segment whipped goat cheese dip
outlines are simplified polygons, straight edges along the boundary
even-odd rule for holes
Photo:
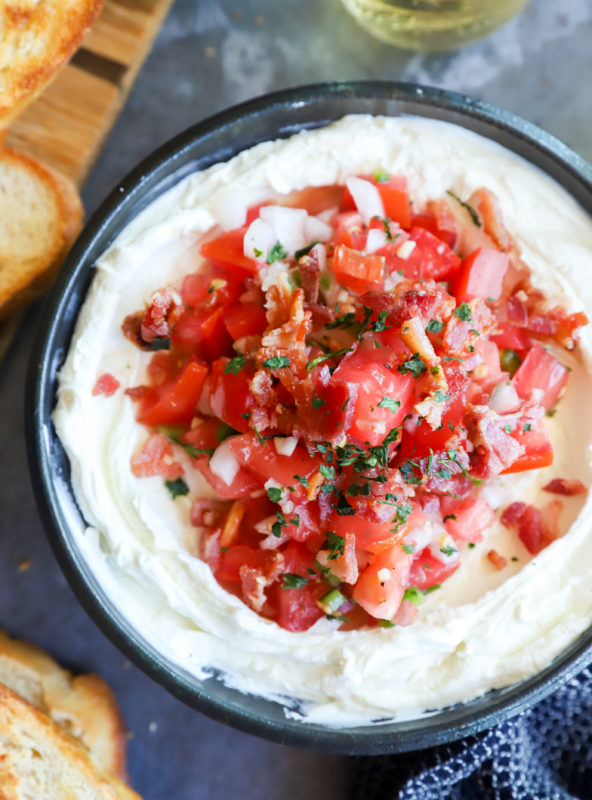
[[[88,528],[75,541],[109,599],[151,645],[188,673],[205,680],[215,668],[228,685],[263,697],[300,699],[298,719],[336,727],[365,723],[378,718],[409,719],[529,677],[542,669],[592,623],[592,501],[588,494],[565,498],[560,528],[567,532],[533,559],[513,533],[496,523],[481,543],[466,553],[459,569],[439,590],[427,596],[415,623],[408,628],[377,628],[340,632],[337,623],[322,618],[306,633],[292,633],[258,615],[217,583],[208,565],[199,558],[199,530],[190,524],[188,498],[173,500],[160,477],[134,478],[129,458],[148,433],[135,419],[133,402],[121,390],[111,397],[91,395],[98,376],[109,371],[124,387],[141,385],[149,358],[122,335],[121,320],[143,306],[152,291],[166,284],[175,286],[199,265],[198,242],[218,222],[223,205],[226,224],[235,198],[239,226],[241,207],[309,186],[344,183],[347,177],[380,169],[407,176],[411,198],[420,206],[452,189],[460,198],[485,185],[498,197],[506,225],[532,275],[533,284],[569,311],[584,310],[592,319],[592,221],[558,184],[527,162],[489,140],[451,124],[423,119],[350,116],[325,128],[258,145],[228,161],[185,178],[132,221],[100,259],[61,373],[54,422],[71,464],[73,489]],[[518,500],[542,504],[541,487],[557,476],[592,483],[592,330],[586,325],[574,353],[561,352],[561,360],[572,369],[567,391],[548,427],[556,456],[552,467],[490,480],[483,490],[494,509]],[[191,496],[215,496],[197,469],[185,473]],[[491,547],[516,558],[501,572],[492,568],[485,555]]]

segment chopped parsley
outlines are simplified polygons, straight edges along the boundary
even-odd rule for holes
[[[446,393],[439,389],[435,392],[434,398],[437,403],[443,403],[450,399],[450,396]]]
[[[170,339],[167,337],[157,337],[149,344],[149,349],[153,351],[164,350],[170,350]]]
[[[384,619],[379,619],[378,622],[379,626],[385,628],[389,628],[396,627],[394,623],[388,620]]]
[[[279,241],[276,242],[271,249],[268,254],[267,259],[267,263],[271,264],[279,260],[285,259],[289,254]]]
[[[431,319],[428,323],[426,328],[427,332],[434,333],[440,333],[444,327],[444,323],[440,321],[434,320],[436,319]]]
[[[281,501],[282,493],[282,489],[278,487],[269,487],[267,490],[267,495],[269,499],[273,502],[278,503]]]
[[[455,514],[448,514],[443,517],[443,522],[445,522],[450,519],[452,520],[456,520],[457,518]]]
[[[315,395],[312,399],[311,404],[314,409],[318,409],[322,407],[325,403],[326,402],[322,399],[316,396]]]
[[[165,481],[165,486],[169,491],[173,500],[180,496],[184,496],[189,493],[189,489],[187,484],[184,479],[180,477],[180,478]]]
[[[447,194],[455,199],[462,207],[466,209],[470,216],[473,222],[477,227],[481,227],[481,221],[479,216],[476,210],[470,205],[464,201],[457,195],[451,190],[447,190]]]
[[[463,301],[455,310],[453,314],[463,321],[472,322],[472,318],[471,311],[467,303]]]
[[[340,350],[319,355],[308,362],[306,366],[307,371],[310,371],[319,364],[328,359],[339,356],[344,355],[350,352],[351,348],[346,348],[341,350]]]
[[[314,241],[308,245],[294,252],[294,256],[297,261],[301,258],[307,255],[318,243],[318,241]]]
[[[389,181],[390,177],[386,171],[382,169],[377,169],[372,176],[374,180],[378,183],[385,183]]]
[[[309,488],[309,482],[307,477],[301,476],[296,474],[292,477],[306,488]]]
[[[238,431],[228,424],[222,421],[218,426],[216,430],[216,437],[218,442],[222,442],[228,437],[238,433]]]
[[[454,553],[458,552],[457,549],[449,545],[443,548],[440,548],[440,552],[449,557],[453,555]]]
[[[245,364],[247,359],[240,353],[230,360],[226,365],[224,369],[224,374],[238,374]]]
[[[398,371],[402,374],[410,374],[416,379],[426,372],[427,368],[425,364],[417,352],[416,354],[398,366]]]
[[[393,400],[391,397],[384,396],[378,404],[378,407],[385,408],[391,410],[394,414],[399,410],[401,404],[399,400]]]
[[[343,555],[345,543],[344,537],[341,536],[332,531],[326,531],[326,540],[322,547],[330,549],[330,553],[328,557],[329,560],[334,560]]]
[[[299,589],[304,587],[308,582],[308,578],[297,574],[291,573],[285,573],[282,577],[281,588],[285,590],[290,589]]]
[[[424,598],[423,594],[417,587],[413,586],[406,589],[403,595],[403,601],[407,600],[411,602],[417,606],[424,602]]]
[[[214,448],[206,449],[202,448],[198,448],[193,445],[184,442],[175,436],[169,436],[168,438],[173,442],[184,449],[190,457],[195,458],[199,458],[199,456],[206,455],[211,456],[214,452]]]
[[[526,423],[523,427],[523,433],[530,432],[532,429],[532,424],[530,423]]]
[[[290,359],[284,356],[274,356],[263,361],[263,367],[272,370],[285,368],[291,365]]]
[[[326,465],[322,463],[319,467],[319,472],[326,480],[330,481],[334,481],[336,475],[335,471],[335,467]]]
[[[280,538],[282,534],[283,529],[287,524],[284,516],[282,512],[278,510],[277,515],[277,521],[272,524],[271,529],[272,533],[275,537]]]
[[[415,551],[415,545],[411,543],[412,544],[405,544],[401,543],[401,547],[405,553],[409,555],[414,553]]]

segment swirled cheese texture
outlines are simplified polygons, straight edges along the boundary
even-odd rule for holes
[[[496,525],[482,544],[463,553],[462,567],[421,605],[419,617],[411,627],[340,632],[325,618],[305,633],[291,633],[264,619],[222,589],[198,554],[199,531],[190,524],[188,499],[172,500],[160,477],[137,479],[130,472],[130,456],[148,434],[135,420],[133,402],[120,391],[111,398],[91,396],[98,374],[111,371],[125,387],[141,384],[148,358],[121,335],[122,318],[142,307],[151,292],[165,284],[176,285],[200,263],[197,248],[200,237],[216,223],[215,208],[229,187],[250,203],[311,185],[343,183],[347,177],[379,169],[408,176],[411,197],[419,206],[451,189],[462,198],[484,185],[497,194],[509,230],[532,273],[532,282],[556,303],[592,314],[592,221],[566,192],[541,171],[493,142],[454,125],[425,119],[353,116],[325,128],[258,145],[230,160],[185,178],[132,221],[100,259],[60,376],[55,424],[69,458],[76,498],[89,528],[75,542],[115,606],[153,647],[197,680],[205,679],[212,668],[221,671],[221,679],[242,691],[273,698],[284,696],[300,699],[301,719],[339,727],[382,718],[408,719],[524,679],[547,665],[592,623],[592,504],[588,495],[565,499],[561,525],[565,534],[532,560],[515,535]],[[579,478],[590,486],[592,428],[591,331],[588,325],[574,354],[560,354],[572,370],[568,391],[548,425],[555,449],[555,465],[541,471],[499,478],[486,490],[497,507],[518,499],[541,504],[551,498],[539,491],[552,477]],[[508,567],[497,573],[484,554],[493,546],[508,558]],[[188,469],[191,495],[212,495],[195,470]]]

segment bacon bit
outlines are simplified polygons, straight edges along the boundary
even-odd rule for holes
[[[139,348],[143,350],[150,350],[150,345],[142,340],[141,329],[144,313],[140,311],[141,312],[136,312],[125,317],[121,326],[121,330],[126,338]]]
[[[411,625],[416,619],[419,613],[419,610],[413,602],[409,600],[403,600],[400,605],[392,621],[396,625],[403,627]]]
[[[175,309],[175,304],[173,298],[167,289],[160,289],[152,294],[144,315],[141,326],[141,335],[143,342],[152,343],[155,338],[167,338],[170,334],[170,318]]]
[[[312,501],[316,499],[319,493],[321,487],[324,482],[324,478],[318,470],[309,478],[309,482],[307,494],[307,500]]]
[[[359,575],[355,544],[355,534],[349,533],[344,535],[344,553],[336,558],[330,559],[330,550],[320,550],[317,552],[316,559],[320,565],[328,569],[341,581],[352,585],[356,583]]]
[[[502,514],[500,522],[506,527],[510,528],[516,525],[526,509],[526,504],[522,502],[514,502],[507,507]]]
[[[203,536],[200,543],[201,554],[201,558],[207,563],[214,574],[219,570],[221,558],[221,550],[220,539],[221,531],[217,529]]]
[[[134,476],[139,478],[160,475],[168,479],[175,479],[183,476],[184,470],[181,464],[173,460],[174,451],[172,445],[163,434],[151,434],[131,457],[131,469]]]
[[[515,462],[524,451],[524,446],[504,430],[510,419],[509,415],[501,416],[487,406],[474,405],[467,414],[467,420],[469,432],[469,437],[474,446],[474,450],[471,457],[474,471],[481,478],[489,477],[500,473]]]
[[[245,513],[245,508],[239,500],[234,500],[232,506],[225,521],[220,540],[221,547],[227,547],[234,544],[239,534],[240,525]]]
[[[417,353],[427,365],[440,365],[440,359],[436,354],[432,344],[426,334],[422,321],[417,317],[413,317],[402,324],[400,331],[400,336],[402,340],[409,348],[412,353]],[[446,383],[445,377],[443,380]]]
[[[445,292],[434,281],[425,281],[421,285],[409,280],[403,280],[395,286],[394,292],[375,292],[362,295],[359,299],[359,311],[363,310],[364,306],[371,308],[377,313],[387,311],[388,315],[386,321],[389,326],[399,327],[408,320],[418,317],[425,326],[432,318],[443,322],[451,316],[456,304],[454,298]]]
[[[310,253],[299,259],[298,266],[302,289],[304,293],[304,299],[307,304],[317,303],[320,286],[320,270],[317,252],[313,249]]]
[[[506,558],[500,554],[494,549],[490,549],[487,554],[487,557],[496,570],[500,571],[506,567],[508,562]]]
[[[266,601],[265,589],[273,583],[284,571],[284,558],[282,553],[273,552],[271,556],[264,567],[251,567],[245,564],[240,567],[239,572],[241,583],[243,597],[253,610],[260,614]]]
[[[544,506],[541,511],[542,517],[542,536],[543,546],[546,546],[556,539],[560,537],[559,526],[559,519],[563,509],[563,503],[559,500],[552,500]]]
[[[27,559],[20,562],[17,568],[18,572],[21,573],[29,570],[32,564],[32,560]]]
[[[473,193],[467,202],[471,206],[477,210],[482,221],[484,232],[490,236],[500,250],[507,252],[513,248],[513,241],[504,224],[501,208],[497,198],[488,188],[480,188]]]
[[[140,385],[136,387],[131,387],[125,390],[124,394],[130,397],[134,401],[140,400],[144,397],[146,393],[150,391],[150,387],[144,385]]]
[[[93,388],[92,393],[93,396],[102,395],[109,397],[113,395],[120,386],[120,382],[110,373],[103,373],[97,380]]]
[[[543,491],[550,493],[567,496],[571,496],[581,494],[587,492],[586,486],[579,479],[567,479],[555,478],[543,487]]]
[[[193,526],[200,527],[219,527],[223,518],[229,511],[230,503],[227,501],[203,498],[197,498],[192,503],[190,513],[190,521]]]

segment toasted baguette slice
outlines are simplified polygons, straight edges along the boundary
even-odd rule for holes
[[[77,191],[68,180],[29,156],[6,149],[0,149],[0,321],[41,294],[49,285],[81,227],[82,221],[82,206]]]
[[[57,723],[72,735],[80,739],[92,753],[100,767],[114,773],[125,781],[125,756],[126,730],[115,697],[105,682],[96,675],[85,675],[75,676],[60,667],[52,658],[36,647],[23,641],[12,639],[0,631],[0,683],[18,694]]]
[[[139,800],[139,796],[112,774],[101,770],[87,749],[48,717],[10,689],[0,685],[0,797],[4,800],[88,800]]]
[[[0,6],[0,128],[4,128],[41,92],[57,71],[73,54],[80,44],[82,38],[100,11],[104,0],[17,0],[4,0]]]

